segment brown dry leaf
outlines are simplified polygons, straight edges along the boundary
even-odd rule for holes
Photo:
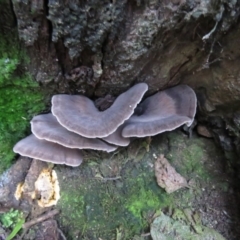
[[[163,154],[162,154],[156,159],[155,166],[155,177],[156,175],[158,185],[166,190],[167,193],[171,193],[183,187],[185,187],[187,186],[187,182],[185,178],[183,177],[178,173],[176,171],[170,164]]]

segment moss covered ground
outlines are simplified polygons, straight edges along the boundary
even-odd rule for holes
[[[147,146],[148,141],[144,140],[136,140],[127,148],[122,148],[118,152],[111,154],[104,154],[93,152],[85,152],[85,162],[79,168],[61,167],[57,167],[57,170],[61,188],[61,198],[56,206],[61,210],[61,214],[58,220],[62,229],[66,234],[68,239],[89,239],[93,240],[98,239],[110,240],[133,239],[149,232],[149,226],[157,212],[177,208],[195,208],[200,203],[196,203],[196,199],[200,199],[202,195],[202,188],[205,186],[210,186],[212,181],[218,177],[210,168],[221,159],[222,152],[215,147],[213,141],[194,136],[191,140],[179,130],[175,132],[163,134],[153,138],[150,146]],[[166,157],[176,169],[181,174],[192,184],[189,188],[182,189],[172,194],[168,194],[157,185],[154,173],[154,159],[153,155],[165,154]],[[224,185],[224,181],[217,180],[219,185]]]
[[[8,167],[9,167],[13,160],[15,155],[12,150],[14,144],[22,138],[28,133],[30,124],[29,122],[32,116],[44,110],[45,106],[44,101],[45,95],[38,85],[26,71],[25,66],[28,60],[26,54],[22,48],[20,43],[18,40],[16,32],[12,31],[7,34],[0,34],[0,173]]]

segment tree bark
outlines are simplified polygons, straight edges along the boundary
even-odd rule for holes
[[[146,82],[149,86],[149,94],[182,83],[190,85],[197,92],[199,107],[198,116],[199,120],[207,122],[219,141],[226,150],[238,148],[230,136],[231,132],[226,132],[226,126],[230,124],[233,129],[232,134],[238,139],[236,133],[240,128],[239,94],[240,84],[239,78],[240,52],[238,40],[240,36],[238,20],[240,1],[214,0],[209,1],[201,0],[173,0],[169,1],[149,0],[100,0],[77,1],[59,0],[40,1],[32,0],[13,0],[12,3],[18,26],[19,37],[24,41],[31,59],[29,70],[38,82],[51,87],[53,93],[81,93],[92,98],[102,97],[108,94],[117,95],[138,82]],[[221,142],[221,134],[228,138]]]

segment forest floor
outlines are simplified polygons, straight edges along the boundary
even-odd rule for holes
[[[236,181],[234,177],[234,170],[224,156],[222,150],[218,148],[212,139],[200,137],[194,134],[190,139],[183,131],[178,130],[173,132],[165,133],[151,138],[134,140],[127,148],[122,148],[112,153],[106,153],[90,151],[84,151],[84,163],[79,167],[75,168],[59,165],[53,167],[57,174],[60,188],[60,198],[54,209],[61,210],[56,218],[58,227],[62,232],[62,239],[103,240],[140,240],[187,239],[218,240],[222,239],[235,240],[240,239],[239,218],[239,206],[237,196]],[[169,194],[157,184],[155,173],[155,161],[162,153],[172,166],[187,180],[187,186]],[[47,239],[35,236],[35,232],[39,232],[39,228],[43,227],[43,223],[34,226],[22,234],[22,239]],[[37,216],[36,212],[28,214],[29,220]],[[50,210],[53,208],[48,208],[40,213]],[[30,211],[36,211],[35,207]]]
[[[215,229],[227,239],[240,239],[239,229],[235,227],[239,224],[238,205],[234,188],[234,179],[231,179],[232,171],[223,155],[222,151],[217,148],[213,140],[204,138],[194,135],[190,138],[179,130],[175,132],[167,133],[152,138],[152,142],[148,139],[142,140],[136,140],[127,148],[122,148],[112,154],[86,153],[84,164],[77,168],[71,168],[58,166],[56,169],[61,189],[61,198],[55,208],[62,210],[58,220],[60,226],[70,239],[87,239],[91,240],[98,239],[110,240],[133,239],[150,239],[150,227],[155,218],[163,213],[172,218],[173,222],[181,220],[189,226],[194,232],[198,232],[194,225],[199,225]],[[155,175],[154,165],[156,160],[154,156],[158,156],[163,153],[175,170],[187,179],[188,186],[170,194],[158,186]],[[172,239],[187,239],[179,233],[172,233]],[[217,239],[202,236],[200,239]],[[162,232],[163,236],[156,239],[165,239]],[[176,231],[173,226],[172,231]],[[193,237],[189,239],[199,239]]]

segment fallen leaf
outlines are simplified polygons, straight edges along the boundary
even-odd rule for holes
[[[178,173],[176,171],[170,164],[163,154],[162,154],[156,159],[155,164],[155,177],[156,175],[158,185],[166,190],[167,193],[171,193],[179,189],[187,186],[187,182],[185,178],[183,177]]]

